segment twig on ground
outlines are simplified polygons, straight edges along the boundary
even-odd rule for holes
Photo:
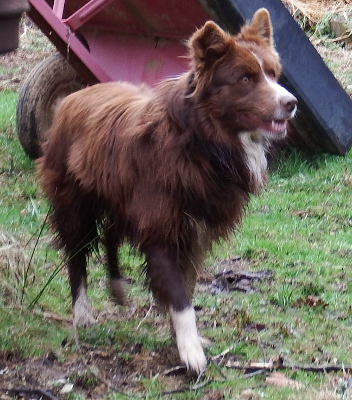
[[[217,355],[215,356],[210,357],[211,361],[214,361],[225,356],[227,354],[236,347],[235,346],[235,345],[232,346],[226,349]]]
[[[205,370],[204,370],[200,372],[197,377],[196,381],[192,387],[194,388],[198,386],[198,385],[202,385],[202,383],[200,383],[201,380],[204,375]]]
[[[222,378],[226,381],[228,380],[228,379],[225,374],[221,371],[218,365],[217,366],[213,360],[210,361],[210,362],[214,367]]]
[[[344,365],[311,365],[303,364],[305,365],[287,363],[283,362],[280,364],[275,364],[271,362],[264,362],[260,363],[254,362],[255,363],[250,363],[239,365],[234,365],[227,368],[242,370],[263,370],[267,371],[288,369],[305,371],[310,372],[322,372],[327,373],[331,372],[348,371],[352,371],[352,365],[348,366]]]
[[[186,370],[186,367],[184,366],[177,366],[175,367],[174,367],[163,372],[162,375],[165,376],[171,375],[172,373],[182,370]]]
[[[190,389],[187,387],[183,388],[181,388],[169,391],[165,391],[160,393],[161,396],[165,396],[173,394],[184,393],[188,391]]]
[[[259,375],[266,373],[269,370],[265,369],[259,369],[257,370],[252,372],[246,373],[244,375],[245,378],[249,378]]]
[[[209,381],[201,382],[202,383],[192,385],[188,387],[185,387],[169,391],[165,391],[160,393],[161,397],[162,396],[170,395],[180,393],[185,393],[191,391],[195,391],[199,389],[203,388],[216,381],[212,380],[207,380]]]
[[[279,357],[273,358],[266,362],[255,362],[243,363],[237,362],[226,366],[227,368],[241,370],[250,370],[250,372],[246,374],[246,377],[267,371],[280,370],[287,369],[300,370],[310,372],[327,372],[352,371],[352,365],[320,365],[298,364],[287,363],[281,355],[277,356]],[[224,358],[228,353],[236,347],[237,343],[226,349],[217,355],[210,357],[211,362],[215,365],[214,361],[218,360],[220,358]],[[218,365],[224,360],[221,359]]]
[[[231,351],[235,349],[238,344],[246,340],[245,339],[244,337],[234,342],[234,344],[217,355],[215,356],[210,357],[211,362],[212,361],[216,361],[218,359],[223,357]],[[220,364],[221,360],[219,363]]]
[[[10,396],[14,396],[17,398],[21,397],[22,399],[23,395],[30,396],[31,399],[37,398],[39,400],[39,399],[48,400],[59,400],[58,398],[49,392],[45,390],[39,389],[35,390],[29,389],[22,388],[24,389],[1,389],[0,387],[0,393],[4,393]]]
[[[33,309],[32,312],[32,313],[43,317],[46,319],[54,320],[55,321],[60,322],[71,323],[72,322],[72,318],[64,317],[54,313],[50,312],[42,311],[37,309]]]
[[[310,372],[335,372],[344,371],[344,372],[348,371],[348,372],[352,371],[352,365],[348,366],[342,365],[329,365],[325,366],[317,365],[318,366],[310,365],[302,365],[286,364],[284,363],[281,369],[295,369]]]
[[[145,320],[148,316],[151,311],[151,310],[153,306],[153,304],[151,304],[146,314],[145,315],[139,323],[136,328],[137,331],[139,329],[141,325]]]

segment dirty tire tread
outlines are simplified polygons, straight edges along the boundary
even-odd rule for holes
[[[41,155],[41,145],[45,139],[45,133],[51,124],[53,112],[56,103],[62,98],[86,86],[86,85],[76,72],[60,54],[56,53],[44,60],[35,67],[28,76],[23,85],[20,92],[17,106],[16,117],[16,125],[18,138],[25,152],[30,158],[35,159]]]

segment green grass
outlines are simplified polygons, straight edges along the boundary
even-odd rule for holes
[[[239,255],[255,270],[271,270],[274,275],[272,279],[256,285],[259,290],[251,294],[236,292],[214,295],[204,292],[196,292],[194,303],[200,309],[197,313],[200,333],[214,343],[207,348],[208,357],[216,356],[226,349],[233,348],[229,353],[235,359],[244,362],[268,360],[282,354],[285,360],[296,364],[329,363],[351,365],[352,281],[352,216],[351,203],[352,181],[352,152],[346,158],[330,155],[309,155],[289,150],[272,166],[267,188],[261,195],[252,199],[242,226],[229,241],[217,246],[207,260],[210,273],[220,260]],[[51,247],[51,235],[46,226],[39,237],[48,207],[40,192],[32,163],[24,155],[16,138],[14,118],[17,94],[3,91],[0,95],[0,225],[4,238],[0,244],[0,351],[11,351],[24,357],[33,357],[53,351],[64,361],[75,351],[70,323],[70,300],[66,272],[61,270],[46,288],[49,277],[61,267],[60,254]],[[166,319],[155,310],[147,317],[150,299],[138,270],[142,260],[125,247],[120,251],[125,274],[135,282],[128,287],[130,308],[123,307],[121,311],[113,310],[105,289],[104,273],[99,258],[94,258],[90,274],[90,296],[95,308],[100,314],[109,310],[107,319],[93,328],[79,331],[80,342],[101,349],[113,349],[119,358],[127,363],[137,362],[138,358],[129,352],[131,344],[141,343],[144,356],[169,350],[172,346]],[[209,384],[203,388],[172,395],[172,399],[201,399],[205,392],[212,391],[225,399],[302,399],[302,394],[310,399],[328,399],[326,386],[334,394],[337,390],[334,379],[324,374],[287,370],[286,375],[305,384],[304,390],[265,386],[262,374],[249,379],[243,377],[243,373],[222,364],[217,368],[210,364],[204,378]],[[156,373],[152,375],[142,368],[135,378],[135,391],[147,398],[160,398],[160,393],[177,387],[177,382]],[[304,299],[309,295],[318,296],[324,306],[294,305],[299,299]],[[104,398],[113,400],[125,397],[107,389]],[[44,292],[31,312],[27,307],[44,287]],[[81,399],[79,391],[74,391],[66,398]],[[63,350],[61,343],[66,340],[71,344],[69,349]],[[26,276],[26,284],[23,304],[20,297]],[[10,241],[12,252],[4,252],[4,247]],[[262,330],[250,329],[251,326],[263,326]],[[116,314],[123,314],[116,323]],[[242,394],[251,389],[251,396]],[[29,264],[34,249],[33,260]]]

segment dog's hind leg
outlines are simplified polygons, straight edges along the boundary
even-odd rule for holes
[[[187,283],[185,280],[185,275],[182,271],[182,266],[173,252],[165,246],[159,245],[152,245],[143,250],[146,256],[147,271],[150,281],[150,286],[155,297],[169,310],[173,329],[176,337],[176,341],[181,361],[190,369],[199,374],[206,368],[206,359],[202,347],[200,339],[197,332],[195,312],[191,304],[191,296],[187,288]]]
[[[69,187],[70,191],[62,185],[62,192],[58,191],[57,192],[53,202],[53,212],[51,216],[51,221],[53,229],[57,232],[57,239],[59,247],[63,249],[66,257],[72,297],[73,319],[73,323],[74,327],[81,326],[86,326],[95,323],[95,319],[87,297],[87,272],[86,270],[87,258],[98,241],[98,236],[96,224],[98,217],[98,213],[91,205],[96,203],[91,196],[80,193],[73,185]],[[73,194],[68,199],[75,198],[74,202],[68,201],[67,193]],[[67,198],[60,194],[65,193]]]
[[[86,261],[86,256],[83,251],[71,256],[71,257],[67,264],[69,274],[71,289],[73,313],[73,324],[74,328],[81,326],[88,326],[94,324],[96,321],[93,315],[93,313],[87,297],[87,284]]]
[[[113,299],[117,304],[121,305],[125,304],[124,282],[119,269],[119,263],[117,255],[118,248],[120,244],[120,239],[117,231],[115,226],[111,225],[106,227],[105,232],[104,242],[106,249],[106,255],[107,269],[109,276],[109,289]]]

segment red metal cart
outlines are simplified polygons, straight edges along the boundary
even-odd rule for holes
[[[352,103],[303,33],[279,0],[82,0],[29,0],[31,7],[28,14],[60,52],[43,61],[29,76],[20,93],[17,112],[17,131],[23,148],[30,157],[35,158],[41,153],[39,143],[45,140],[43,136],[51,121],[53,109],[62,98],[88,84],[117,80],[153,84],[163,78],[175,76],[187,69],[186,48],[183,42],[208,19],[214,20],[232,33],[236,33],[243,21],[251,18],[256,9],[266,6],[272,17],[276,45],[283,62],[283,83],[299,98],[300,112],[294,123],[303,140],[325,150],[340,154],[346,154],[352,144]]]
[[[87,84],[117,80],[153,84],[163,78],[178,75],[186,69],[187,61],[184,57],[187,48],[181,42],[187,38],[211,16],[199,1],[151,0],[65,0],[46,1],[42,0],[29,0],[31,8],[28,14],[57,48],[63,56],[54,55],[42,63],[30,74],[21,92],[18,107],[18,131],[20,140],[27,154],[34,158],[39,155],[39,144],[43,139],[43,134],[50,124],[53,109],[61,98]]]

